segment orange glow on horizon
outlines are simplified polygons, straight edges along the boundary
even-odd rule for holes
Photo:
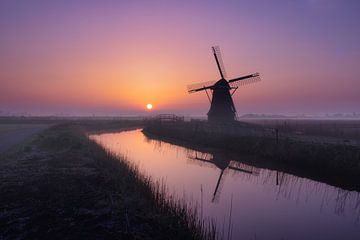
[[[214,45],[220,45],[225,68],[229,79],[259,71],[263,81],[248,87],[241,88],[234,94],[234,101],[239,113],[254,112],[291,112],[345,111],[358,112],[360,77],[358,40],[359,33],[351,27],[358,23],[358,12],[354,10],[352,19],[347,19],[348,11],[338,12],[344,14],[343,18],[330,18],[328,14],[308,16],[308,6],[304,6],[302,16],[296,7],[288,9],[292,14],[286,15],[287,11],[278,12],[273,19],[263,18],[259,8],[254,12],[237,7],[239,3],[233,2],[234,7],[227,6],[219,18],[212,17],[218,13],[216,5],[195,3],[148,3],[138,4],[118,2],[112,6],[99,2],[94,5],[88,4],[71,6],[64,2],[64,8],[52,7],[52,3],[28,7],[37,4],[16,3],[0,17],[3,22],[2,31],[0,67],[0,111],[32,113],[32,109],[47,109],[53,113],[75,109],[85,109],[90,113],[106,109],[117,114],[124,112],[142,113],[146,104],[150,102],[160,111],[189,114],[206,114],[210,106],[205,93],[187,94],[187,84],[219,80],[219,75],[210,47]],[[313,24],[311,32],[307,20]],[[328,33],[330,23],[335,26]],[[261,18],[253,16],[257,12]],[[275,8],[268,11],[279,11]],[[347,5],[339,2],[335,4]]]

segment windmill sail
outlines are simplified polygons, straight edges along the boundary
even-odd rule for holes
[[[206,82],[199,83],[188,85],[187,88],[189,93],[192,93],[208,89],[212,89],[210,88],[217,82],[215,81],[208,81]]]
[[[215,46],[213,47],[212,48],[213,52],[218,68],[219,71],[222,79],[228,78],[227,77],[227,76],[224,65],[222,58],[222,54],[221,53],[220,48],[219,46]]]
[[[232,87],[239,87],[253,83],[261,81],[261,79],[259,73],[256,73],[247,75],[237,78],[229,80],[228,81],[229,85]],[[199,83],[188,85],[187,88],[189,93],[192,93],[213,88],[213,87],[217,81],[208,81],[206,82]]]
[[[231,87],[238,87],[250,84],[261,81],[261,79],[259,75],[259,73],[255,73],[253,74],[252,74],[244,76],[238,78],[232,79],[228,81]]]

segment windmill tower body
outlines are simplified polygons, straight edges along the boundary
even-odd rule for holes
[[[205,91],[209,99],[210,103],[210,109],[208,113],[208,121],[212,123],[230,123],[235,121],[236,109],[233,101],[232,96],[235,92],[239,86],[248,84],[253,82],[260,81],[259,73],[256,73],[244,76],[229,80],[225,80],[225,72],[223,64],[219,47],[212,47],[213,54],[221,77],[221,79],[215,82],[210,82],[197,84],[188,86],[188,92],[191,93],[202,91]],[[212,92],[209,95],[208,91]]]
[[[236,110],[230,92],[231,88],[229,84],[225,79],[220,80],[214,84],[210,109],[207,115],[208,115],[208,121],[211,122],[231,122],[235,120]]]

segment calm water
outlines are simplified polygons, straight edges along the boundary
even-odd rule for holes
[[[202,206],[203,218],[210,217],[216,219],[219,229],[225,228],[225,237],[228,231],[230,206],[232,201],[232,213],[231,222],[233,239],[360,239],[360,196],[358,192],[351,192],[337,188],[318,182],[288,174],[254,167],[234,161],[224,153],[194,151],[183,147],[147,138],[140,130],[89,136],[113,152],[127,156],[131,162],[135,163],[143,174],[150,175],[153,179],[164,180],[171,194],[188,201],[198,202]],[[238,162],[251,157],[237,158]]]

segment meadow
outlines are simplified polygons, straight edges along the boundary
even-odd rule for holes
[[[347,131],[359,127],[359,122],[283,121],[268,120],[240,122],[235,126],[213,126],[201,121],[190,121],[162,122],[137,119],[107,118],[98,119],[88,118],[73,119],[63,118],[2,118],[0,124],[2,133],[17,130],[23,130],[33,126],[46,126],[46,129],[4,153],[0,153],[2,182],[0,186],[2,211],[0,213],[1,239],[26,238],[97,238],[156,239],[219,239],[219,233],[212,221],[200,219],[197,207],[183,200],[176,199],[169,195],[165,184],[140,173],[136,166],[130,163],[125,156],[112,153],[88,138],[89,133],[117,132],[143,127],[146,136],[200,151],[205,148],[219,150],[234,154],[247,154],[260,156],[245,163],[258,167],[271,169],[323,182],[349,190],[359,190],[360,170],[359,148],[356,144],[359,139],[356,131]]]
[[[125,157],[112,154],[86,137],[89,132],[102,131],[119,131],[131,129],[142,125],[142,121],[95,121],[91,120],[73,121],[58,122],[34,137],[1,155],[1,175],[2,181],[0,187],[2,209],[0,213],[1,239],[27,239],[31,238],[44,239],[60,239],[67,238],[78,239],[101,238],[140,239],[215,239],[215,229],[211,222],[205,222],[197,218],[196,209],[190,207],[185,202],[168,197],[164,185],[140,174],[135,166],[129,164]],[[52,121],[42,119],[41,123]]]

